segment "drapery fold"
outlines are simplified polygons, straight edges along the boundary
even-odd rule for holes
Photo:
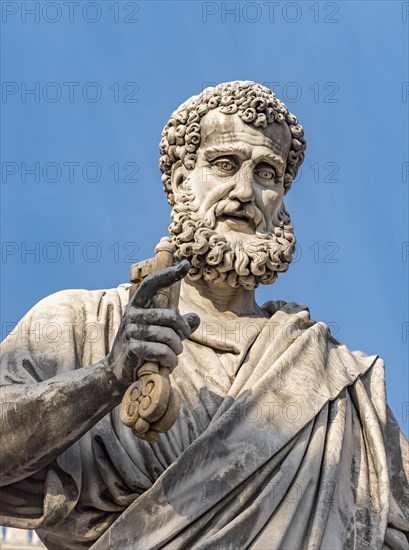
[[[408,446],[386,404],[382,361],[377,356],[365,357],[353,353],[333,339],[326,325],[311,321],[307,308],[281,302],[268,303],[269,319],[260,321],[260,333],[242,340],[230,350],[228,342],[206,337],[199,330],[187,341],[171,380],[182,396],[181,413],[175,425],[153,446],[135,438],[120,422],[117,407],[47,467],[22,480],[7,485],[2,489],[1,524],[36,529],[48,548],[77,550],[92,546],[93,550],[175,548],[281,548],[361,548],[407,548],[408,515],[407,468]],[[78,369],[102,359],[108,353],[127,301],[128,287],[104,291],[72,291],[59,293],[41,302],[23,319],[15,333],[5,342],[2,367],[3,383],[38,383],[62,371]],[[49,322],[47,314],[51,307],[59,319],[61,334],[57,343],[32,338],[35,324]],[[22,339],[23,324],[32,331]],[[241,331],[248,320],[242,320]]]

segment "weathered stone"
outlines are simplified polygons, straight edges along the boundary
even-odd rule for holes
[[[0,524],[36,529],[48,548],[78,550],[179,548],[338,549],[409,549],[408,444],[386,403],[383,364],[380,358],[352,352],[334,339],[325,323],[312,322],[307,307],[275,300],[259,306],[253,293],[258,284],[270,284],[289,266],[296,239],[283,199],[303,160],[305,147],[302,126],[272,92],[252,82],[222,84],[187,101],[172,116],[163,133],[160,147],[162,179],[172,209],[171,240],[161,241],[168,259],[161,261],[148,260],[132,268],[132,284],[101,291],[70,290],[55,294],[37,303],[3,344],[1,393],[3,417],[0,454],[2,491]],[[49,322],[61,328],[57,343],[38,336]]]

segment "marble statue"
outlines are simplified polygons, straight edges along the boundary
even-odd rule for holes
[[[289,267],[296,240],[284,199],[303,160],[306,144],[302,127],[274,93],[257,83],[240,81],[221,84],[189,99],[174,112],[162,133],[160,165],[164,188],[172,210],[172,222],[156,258],[133,267],[133,283],[106,290],[67,290],[45,298],[30,311],[2,345],[1,525],[36,530],[47,548],[59,550],[196,549],[409,549],[408,444],[386,402],[383,364],[381,358],[351,351],[332,337],[326,324],[311,320],[307,306],[275,300],[260,305],[254,300],[257,285],[271,283]],[[58,327],[58,338],[47,338],[46,326]],[[158,261],[162,251],[168,261]]]

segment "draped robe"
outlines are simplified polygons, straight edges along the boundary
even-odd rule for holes
[[[0,524],[36,530],[48,548],[61,550],[156,549],[304,549],[409,549],[408,445],[386,403],[383,364],[379,357],[353,353],[334,339],[325,324],[311,321],[307,307],[271,301],[263,306],[267,318],[237,321],[232,325],[204,324],[184,343],[184,350],[171,377],[182,398],[180,414],[174,426],[153,445],[136,438],[120,421],[118,406],[42,470],[2,487]],[[37,304],[22,320],[3,345],[2,384],[34,384],[99,361],[108,354],[128,300],[129,285],[121,285],[116,289],[97,291],[74,290],[56,293]],[[33,419],[32,427],[34,434],[40,420]]]

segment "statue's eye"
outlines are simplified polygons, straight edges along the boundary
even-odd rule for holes
[[[271,166],[267,164],[264,164],[260,165],[256,168],[255,173],[261,180],[268,181],[272,181],[276,179],[276,173],[275,169]]]
[[[236,171],[237,167],[237,166],[233,159],[226,157],[222,157],[224,158],[219,158],[214,161],[213,160],[213,165],[220,171],[226,174]]]

